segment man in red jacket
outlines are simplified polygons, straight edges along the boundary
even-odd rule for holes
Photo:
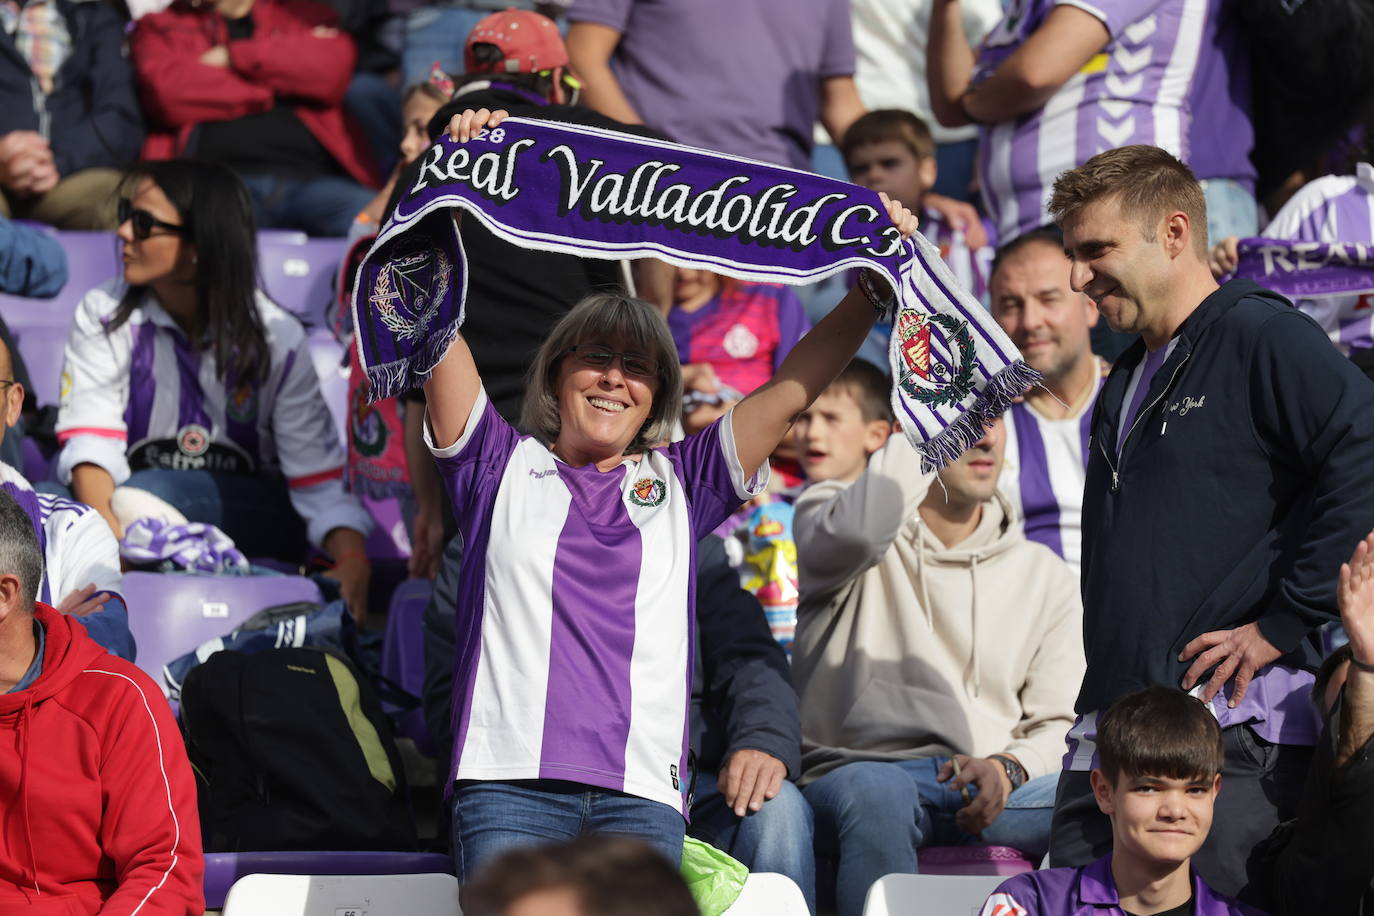
[[[301,230],[314,235],[342,236],[375,193],[377,175],[364,132],[342,103],[357,59],[352,38],[338,30],[335,12],[317,0],[177,0],[168,9],[141,17],[131,37],[131,54],[150,130],[143,154],[148,158],[184,156],[227,164],[239,174],[252,196],[260,225]]]
[[[203,866],[194,781],[171,710],[153,682],[135,666],[103,651],[73,619],[31,599],[43,570],[42,553],[29,518],[11,497],[0,492],[0,913],[198,916],[203,912]]]

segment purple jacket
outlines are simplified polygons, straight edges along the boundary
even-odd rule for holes
[[[1112,916],[1125,916],[1111,872],[1111,855],[1083,867],[1045,869],[1016,875],[1001,884],[984,904],[979,916]],[[1197,873],[1193,872],[1195,916],[1264,916],[1263,912],[1237,902],[1211,890]]]

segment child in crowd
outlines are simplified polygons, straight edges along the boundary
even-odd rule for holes
[[[1259,912],[1212,891],[1191,868],[1191,859],[1206,839],[1212,823],[1214,802],[1220,787],[1224,750],[1220,726],[1209,708],[1178,689],[1157,685],[1126,695],[1110,707],[1100,720],[1097,736],[1100,764],[1090,775],[1098,806],[1112,821],[1113,853],[1085,867],[1047,869],[1021,874],[1007,880],[986,900],[980,916],[1032,916],[1085,911],[1132,916],[1256,916]]]
[[[855,481],[867,467],[869,457],[887,442],[893,428],[887,376],[872,364],[862,360],[854,360],[796,421],[792,430],[793,443],[799,455],[808,480],[813,483],[826,480]]]
[[[968,246],[965,231],[954,228],[935,210],[925,206],[925,198],[937,179],[936,147],[928,126],[922,119],[909,112],[896,109],[881,109],[868,112],[854,122],[844,135],[842,150],[852,181],[867,188],[885,192],[917,214],[922,234],[936,246],[962,286],[985,302],[996,242],[994,225],[984,219],[988,244],[975,248]]]
[[[678,268],[674,286],[674,305],[667,317],[683,368],[685,392],[683,427],[689,435],[723,416],[732,405],[772,377],[773,372],[810,326],[794,290],[781,284],[743,282],[703,270]]]
[[[770,379],[787,354],[810,327],[802,306],[791,286],[740,281],[704,270],[677,268],[674,281],[674,304],[667,317],[684,375],[683,428],[689,435],[710,425],[746,395]],[[770,458],[771,475],[769,489],[719,527],[733,565],[741,569],[743,584],[765,607],[773,634],[786,647],[790,646],[795,624],[797,588],[790,500],[803,481],[789,442],[785,439]]]

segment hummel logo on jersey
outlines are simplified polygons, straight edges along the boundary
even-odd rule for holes
[[[558,474],[556,468],[550,468],[541,471],[533,469],[530,469],[529,474],[534,479],[541,479]]]

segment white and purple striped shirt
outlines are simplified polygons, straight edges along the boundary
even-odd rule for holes
[[[1202,41],[1221,0],[1011,0],[1004,20],[983,40],[974,83],[984,80],[1043,24],[1056,5],[1072,5],[1101,20],[1110,35],[1107,46],[1055,92],[1042,108],[1012,120],[984,125],[979,155],[979,171],[985,204],[997,223],[1000,238],[1010,239],[1047,223],[1046,206],[1053,181],[1062,172],[1081,164],[1099,152],[1130,144],[1153,144],[1187,160],[1191,105],[1198,104],[1194,83],[1202,54],[1215,52]]]
[[[961,286],[971,292],[984,304],[988,304],[988,283],[998,241],[995,225],[984,219],[984,228],[988,237],[988,244],[977,250],[968,248],[964,232],[954,228],[936,211],[926,208],[921,212],[919,228],[922,234],[938,248],[942,259],[948,265]]]
[[[1308,183],[1291,198],[1262,233],[1263,237],[1298,242],[1333,242],[1374,244],[1374,166],[1360,162],[1355,175],[1326,176]],[[1374,348],[1374,295],[1367,293],[1347,293],[1329,296],[1299,299],[1295,304],[1319,323],[1343,354]]]
[[[695,543],[766,486],[767,468],[746,482],[734,448],[730,414],[701,432],[607,471],[566,465],[538,440],[518,434],[494,409],[483,390],[460,440],[434,453],[466,545],[459,576],[453,713],[454,759],[451,780],[559,779],[605,788],[664,803],[685,814],[688,720],[692,667]]]
[[[65,352],[57,435],[63,447],[58,459],[58,479],[67,484],[76,465],[89,462],[107,470],[118,486],[136,469],[157,468],[269,474],[282,473],[289,486],[292,505],[306,522],[311,542],[319,546],[333,527],[348,527],[367,535],[373,525],[364,508],[342,486],[344,455],[335,423],[322,395],[301,322],[258,291],[257,302],[270,353],[269,374],[260,382],[221,378],[212,355],[192,347],[174,320],[149,293],[124,325],[110,333],[107,329],[126,287],[114,279],[86,294],[77,308]]]
[[[1044,417],[1027,401],[1014,404],[1005,416],[1006,441],[1004,462],[998,485],[1016,509],[1028,539],[1043,544],[1065,560],[1077,578],[1081,556],[1081,520],[1092,409],[1102,385],[1101,360],[1093,359],[1099,373],[1091,393],[1071,414],[1055,419]]]

